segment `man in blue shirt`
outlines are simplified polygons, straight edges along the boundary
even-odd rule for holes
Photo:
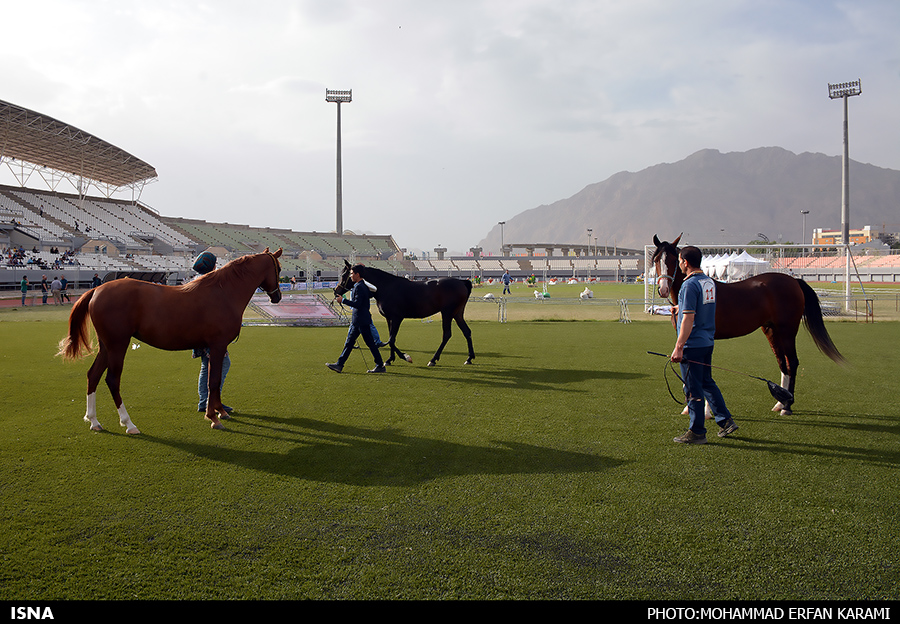
[[[678,295],[677,318],[678,337],[670,359],[674,362],[679,362],[684,383],[690,421],[689,430],[673,440],[678,443],[695,444],[706,444],[706,431],[704,419],[704,399],[708,402],[719,426],[718,437],[725,437],[738,429],[711,374],[711,366],[715,329],[716,283],[700,269],[702,253],[697,247],[688,246],[679,251],[679,268],[686,276]]]
[[[502,295],[503,294],[511,293],[510,285],[511,281],[511,277],[507,269],[502,276],[501,279],[504,286]]]
[[[362,335],[364,341],[369,348],[375,360],[375,368],[367,372],[374,373],[382,373],[386,371],[381,355],[378,349],[377,341],[372,331],[373,323],[370,310],[370,303],[371,293],[360,273],[363,265],[355,265],[351,268],[350,277],[354,283],[350,300],[342,299],[342,303],[348,305],[353,308],[350,327],[344,348],[336,363],[326,363],[327,367],[339,374],[350,355],[358,337]]]

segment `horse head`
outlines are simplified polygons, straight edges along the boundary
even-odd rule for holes
[[[683,234],[682,232],[673,242],[661,241],[654,234],[653,241],[656,247],[652,257],[656,274],[656,284],[660,297],[671,300],[675,295],[674,285],[676,281],[676,277],[680,270],[678,266],[678,244]]]
[[[353,283],[350,277],[351,269],[351,264],[346,260],[344,260],[345,265],[338,280],[338,284],[333,290],[335,297],[340,297],[345,293],[353,289]]]
[[[282,297],[279,280],[281,267],[278,259],[282,254],[283,250],[280,248],[272,254],[267,246],[262,255],[266,255],[272,260],[274,268],[273,274],[267,271],[260,286],[266,293],[269,297],[272,303],[279,303]]]

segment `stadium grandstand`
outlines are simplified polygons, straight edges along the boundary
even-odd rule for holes
[[[606,278],[635,277],[641,270],[635,257],[622,259],[576,257],[552,257],[554,245],[536,254],[531,244],[524,255],[511,256],[512,245],[503,257],[482,257],[478,252],[464,257],[445,258],[441,252],[433,258],[408,256],[389,235],[357,235],[348,231],[321,233],[213,222],[163,215],[139,200],[144,187],[159,180],[155,168],[133,155],[71,125],[23,107],[0,101],[0,167],[12,173],[19,185],[0,185],[0,249],[3,253],[0,287],[13,291],[25,275],[34,283],[48,270],[59,274],[78,287],[86,287],[96,273],[104,281],[125,276],[174,284],[192,276],[192,259],[203,250],[212,249],[222,261],[270,248],[283,247],[283,279],[303,282],[336,279],[346,259],[417,279],[450,276],[496,278],[506,271],[521,279],[528,275],[587,278],[607,273]],[[63,192],[59,187],[65,180],[75,192]],[[43,182],[44,188],[34,188],[34,182]]]

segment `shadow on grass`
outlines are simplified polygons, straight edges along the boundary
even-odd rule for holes
[[[770,440],[736,435],[731,438],[744,444],[734,444],[732,448],[756,451],[763,451],[778,454],[785,454],[822,457],[831,460],[849,460],[887,466],[895,466],[900,465],[900,451],[885,451],[876,449],[835,445],[804,443],[781,440]]]
[[[852,446],[838,443],[828,444],[790,440],[782,436],[776,439],[753,437],[746,428],[740,430],[728,439],[736,441],[732,448],[756,451],[763,451],[772,453],[822,457],[831,460],[847,460],[885,466],[900,466],[900,450],[889,450],[865,446],[865,442],[871,440],[871,436],[881,436],[885,434],[900,436],[900,426],[896,417],[869,414],[862,416],[858,415],[837,421],[827,422],[820,418],[834,418],[836,414],[817,411],[795,411],[792,416],[793,421],[784,420],[786,425],[795,424],[806,429],[821,428],[842,430],[861,435],[854,438],[859,440],[861,444]],[[751,422],[755,419],[743,419],[743,421]]]
[[[589,369],[529,368],[480,367],[474,365],[465,367],[464,371],[426,368],[422,370],[405,369],[399,373],[405,378],[429,379],[450,382],[457,382],[467,385],[483,385],[495,388],[507,386],[520,390],[534,390],[547,389],[558,390],[562,387],[567,393],[574,390],[569,386],[579,383],[605,380],[616,381],[632,381],[650,376],[642,373]],[[585,387],[582,392],[596,391],[596,388]]]
[[[168,439],[143,434],[141,439],[175,448],[198,457],[273,474],[316,481],[363,486],[410,486],[445,477],[485,474],[497,475],[600,472],[622,465],[623,461],[586,453],[559,450],[516,442],[492,441],[490,447],[469,445],[406,435],[392,429],[379,430],[338,424],[305,418],[274,418],[242,413],[239,421],[232,421],[222,435],[261,436],[283,443],[296,437],[296,445],[285,453],[226,448],[221,441],[209,444]]]

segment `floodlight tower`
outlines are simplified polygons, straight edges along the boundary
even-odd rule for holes
[[[341,152],[341,103],[348,103],[352,101],[352,90],[332,90],[326,89],[326,102],[332,102],[337,104],[337,145],[336,168],[336,231],[339,236],[343,233],[342,216],[342,175]]]
[[[810,211],[808,210],[800,210],[800,214],[802,215],[802,223],[803,221],[802,233],[800,243],[805,245],[805,239],[806,217]]]
[[[846,253],[845,282],[846,307],[849,311],[850,303],[850,286],[849,279],[850,275],[849,198],[849,176],[848,113],[848,101],[849,97],[861,94],[861,80],[832,84],[828,84],[830,99],[843,99],[844,120],[843,125],[842,192],[842,241],[845,246]]]

